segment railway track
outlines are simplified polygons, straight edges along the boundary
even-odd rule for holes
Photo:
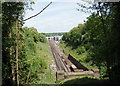
[[[58,79],[57,78],[61,79],[67,77],[67,76],[71,76],[78,75],[76,76],[81,75],[89,75],[97,77],[99,77],[99,74],[97,70],[97,72],[95,71],[90,70],[90,71],[76,60],[70,56],[66,57],[64,53],[61,51],[60,50],[55,41],[54,40],[50,40],[48,39],[52,54],[53,54],[53,56],[56,66],[56,71],[57,69],[56,76],[57,81]]]
[[[69,67],[65,62],[65,59],[63,57],[64,54],[59,50],[57,45],[56,44],[54,40],[49,40],[49,42],[53,56],[56,64],[56,68],[58,72],[59,71],[70,72],[71,71]]]

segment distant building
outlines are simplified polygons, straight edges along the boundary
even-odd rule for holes
[[[58,41],[60,41],[63,35],[62,36],[56,35],[57,36],[46,37],[46,39]]]

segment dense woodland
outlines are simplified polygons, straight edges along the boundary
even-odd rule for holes
[[[11,86],[22,84],[20,85],[29,84],[40,84],[44,81],[45,83],[44,78],[50,79],[45,82],[52,80],[51,79],[54,77],[50,78],[48,74],[49,73],[50,74],[47,68],[50,62],[47,62],[50,55],[49,48],[47,44],[47,40],[45,38],[46,34],[44,34],[38,33],[36,29],[32,27],[30,28],[26,27],[22,27],[24,23],[23,19],[24,17],[24,13],[26,9],[31,9],[31,4],[34,4],[31,2],[5,2],[3,3],[2,4],[2,16],[2,79],[3,85],[13,85]],[[82,61],[86,61],[87,63],[92,62],[91,65],[95,65],[96,66],[100,68],[98,69],[104,70],[104,76],[102,77],[109,77],[109,79],[115,81],[119,81],[120,79],[120,73],[119,75],[120,67],[120,44],[119,46],[120,40],[120,3],[95,3],[91,9],[94,9],[95,11],[92,15],[88,17],[88,19],[84,24],[80,24],[69,32],[64,34],[62,39],[64,43],[67,46],[71,46],[72,50],[76,49],[77,53],[82,56],[85,52],[85,56],[86,58]],[[47,73],[43,77],[41,73],[45,73],[47,70]],[[47,60],[45,59],[47,56]],[[49,36],[49,34],[46,35]]]
[[[70,46],[72,50],[75,50],[76,54],[77,54],[80,56],[76,59],[79,59],[80,62],[83,61],[86,63],[88,63],[93,66],[97,66],[101,71],[101,78],[108,77],[110,78],[108,79],[115,81],[119,81],[120,79],[120,72],[119,74],[120,68],[120,44],[119,46],[120,40],[120,3],[97,3],[93,5],[92,9],[96,10],[95,11],[93,14],[88,17],[86,22],[84,24],[80,24],[76,27],[75,27],[69,32],[64,34],[62,39],[64,43],[67,47]]]
[[[29,84],[37,84],[44,83],[45,81],[42,81],[40,80],[45,80],[44,78],[48,78],[49,74],[48,76],[49,71],[48,69],[50,57],[49,56],[51,55],[50,52],[45,35],[41,33],[38,33],[37,29],[36,29],[32,27],[30,28],[26,27],[22,27],[22,26],[24,22],[22,21],[23,19],[25,9],[30,9],[31,4],[29,3],[17,2],[19,3],[13,2],[6,2],[2,3],[2,43],[2,65],[3,71],[2,73],[3,85],[8,85],[9,82],[9,85],[13,86],[17,84],[22,84],[20,85]],[[47,82],[48,82],[51,81],[46,79],[46,81]],[[43,72],[46,76],[44,76],[42,74]],[[47,59],[48,61],[45,60]]]

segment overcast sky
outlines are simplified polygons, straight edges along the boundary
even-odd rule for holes
[[[61,1],[59,0],[55,1],[53,0],[53,3],[45,10],[39,15],[31,19],[26,21],[24,25],[24,26],[31,27],[35,27],[38,31],[39,32],[47,33],[60,32],[66,32],[70,31],[73,27],[75,27],[79,24],[84,23],[84,20],[86,20],[86,18],[91,14],[80,11],[77,11],[76,8],[80,8],[76,3],[79,1],[79,3],[86,3],[79,0],[73,1],[71,0],[67,1],[69,0],[61,0]],[[40,1],[38,1],[31,7],[35,10],[31,11],[33,10],[26,10],[25,17],[26,18],[27,18],[37,13],[45,7],[49,2],[49,0],[45,2],[44,1],[44,0]]]

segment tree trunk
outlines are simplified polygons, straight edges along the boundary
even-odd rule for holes
[[[19,40],[19,32],[18,28],[19,30],[18,20],[16,20],[16,74],[17,86],[19,86],[19,77],[18,66],[19,66],[18,59],[18,55],[19,57],[18,52],[18,46],[19,42],[18,44]]]
[[[10,41],[10,46],[9,55],[11,67],[12,79],[12,80],[14,83],[15,85],[15,72],[13,60],[12,51],[12,46]],[[11,21],[9,19],[9,28],[8,26],[9,30],[9,38],[11,41],[12,37],[12,30]]]

